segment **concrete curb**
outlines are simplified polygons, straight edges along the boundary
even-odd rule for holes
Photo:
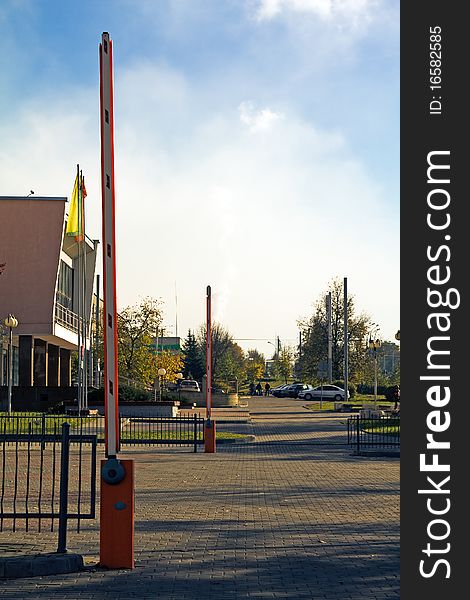
[[[53,553],[47,553],[47,554],[0,557],[0,579],[8,579],[33,577],[58,574],[69,573],[84,570],[84,565],[83,558],[80,554],[68,553],[63,554]]]

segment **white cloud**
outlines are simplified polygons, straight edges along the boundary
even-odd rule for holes
[[[250,131],[254,132],[271,129],[275,122],[284,117],[283,113],[278,113],[273,111],[268,107],[260,110],[256,110],[253,103],[245,101],[240,104],[238,109],[239,109],[240,120],[243,124],[247,125]]]
[[[333,275],[348,276],[352,293],[359,289],[365,301],[376,298],[376,273],[384,273],[397,305],[374,302],[374,321],[396,321],[398,298],[398,240],[384,214],[382,192],[349,149],[340,131],[324,131],[301,119],[285,105],[282,113],[237,99],[229,110],[214,114],[207,108],[206,101],[177,71],[148,64],[119,73],[116,83],[116,162],[118,301],[120,307],[136,302],[139,296],[149,295],[166,299],[167,318],[171,320],[175,279],[178,287],[179,325],[182,334],[204,322],[205,286],[212,285],[215,313],[237,337],[274,337],[275,332],[294,331],[296,319],[308,312],[313,301]],[[2,126],[0,137],[9,142],[0,148],[1,195],[29,193],[70,196],[77,161],[83,167],[87,183],[87,230],[92,237],[100,235],[100,163],[97,90],[69,90],[63,97],[29,102],[14,120]]]
[[[283,14],[290,13],[310,14],[325,22],[338,22],[354,27],[358,25],[362,22],[369,22],[373,12],[380,0],[259,0],[256,7],[255,17],[260,21],[273,19]]]

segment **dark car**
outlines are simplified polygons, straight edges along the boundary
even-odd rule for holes
[[[282,390],[287,387],[288,387],[287,384],[284,384],[271,389],[271,395],[275,397],[282,397]]]
[[[279,397],[284,397],[297,398],[300,391],[308,388],[309,386],[303,383],[294,383],[285,386],[279,390]]]
[[[225,394],[227,393],[226,390],[225,390],[219,386],[215,386],[213,385],[211,389],[211,392],[215,394]]]

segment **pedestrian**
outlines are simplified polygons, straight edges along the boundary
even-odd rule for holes
[[[399,406],[400,402],[400,386],[395,386],[395,387],[393,395],[395,403],[394,406],[394,412],[399,414],[400,410],[398,406]]]
[[[267,382],[266,381],[265,388],[265,395],[266,397],[270,395],[270,384]]]
[[[249,386],[250,396],[253,396],[255,391],[255,386],[253,382],[251,382]]]
[[[258,396],[262,396],[262,388],[260,383],[258,382],[257,386],[256,387],[256,395]]]

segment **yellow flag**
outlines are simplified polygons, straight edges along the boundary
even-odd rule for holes
[[[71,236],[76,236],[80,238],[83,234],[82,229],[82,217],[80,192],[79,175],[77,172],[71,199],[68,219],[65,234]]]

